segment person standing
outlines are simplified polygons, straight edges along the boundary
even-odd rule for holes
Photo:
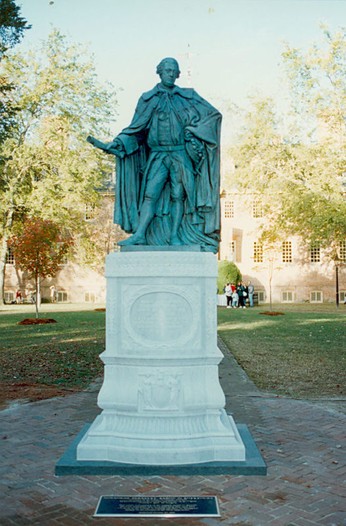
[[[17,290],[16,293],[16,303],[18,304],[22,303],[22,295],[20,290]]]
[[[249,302],[249,306],[252,307],[254,306],[254,285],[249,280],[247,287]]]
[[[232,288],[230,283],[228,282],[225,287],[225,292],[227,303],[227,308],[231,308],[232,306]]]
[[[247,293],[246,292],[246,288],[242,282],[239,282],[237,287],[237,291],[239,298],[239,307],[245,309],[246,307],[246,303],[245,305]]]
[[[56,303],[57,290],[56,289],[54,285],[53,284],[50,288],[50,292],[51,300],[52,303]]]
[[[232,304],[233,308],[238,308],[239,302],[239,297],[236,289],[235,289],[232,294]]]

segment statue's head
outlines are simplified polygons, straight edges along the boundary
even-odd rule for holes
[[[176,79],[180,77],[180,72],[179,65],[176,59],[168,57],[161,60],[157,67],[156,72],[160,76],[162,84],[166,87],[172,87],[174,84]]]

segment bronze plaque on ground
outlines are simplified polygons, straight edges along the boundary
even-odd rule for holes
[[[102,496],[99,501],[94,516],[97,517],[187,517],[218,517],[220,516],[217,498],[214,496],[204,496],[200,497],[194,496]]]

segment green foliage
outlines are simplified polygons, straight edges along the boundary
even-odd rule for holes
[[[316,44],[305,52],[301,50],[291,47],[287,43],[282,55],[290,84],[293,108],[298,115],[300,122],[304,122],[303,129],[313,136],[324,135],[319,139],[336,141],[340,134],[341,141],[345,133],[346,85],[346,30],[343,28],[332,34],[327,27],[322,26],[322,38],[318,45]]]
[[[225,260],[218,262],[218,271],[217,286],[218,294],[222,294],[225,286],[228,282],[231,283],[237,284],[242,278],[240,271],[236,265],[232,262]]]
[[[6,50],[12,47],[20,41],[25,30],[30,29],[31,27],[24,18],[20,16],[20,7],[16,5],[15,0],[0,0],[0,59]]]
[[[52,220],[70,231],[71,236],[87,235],[84,218],[86,206],[96,206],[100,201],[99,189],[114,169],[109,160],[85,141],[89,133],[101,137],[109,137],[110,133],[108,126],[114,121],[116,101],[114,89],[110,86],[101,86],[97,80],[94,63],[80,46],[69,44],[64,36],[54,30],[40,49],[25,54],[11,52],[1,64],[5,76],[17,89],[12,93],[13,103],[18,110],[15,115],[15,120],[5,141],[0,144],[0,202],[0,236],[3,240],[0,262],[4,268],[4,260],[6,253],[6,239],[10,237],[16,224],[28,216]]]
[[[59,221],[72,227],[79,224],[87,203],[94,205],[98,198],[96,189],[100,187],[103,179],[112,169],[108,161],[87,143],[85,139],[89,132],[99,136],[109,135],[108,125],[114,117],[115,93],[111,89],[102,87],[97,82],[94,65],[77,46],[70,46],[59,32],[54,30],[40,52],[26,55],[14,54],[4,62],[4,69],[9,79],[17,86],[15,103],[20,109],[16,116],[16,123],[11,130],[11,135],[1,147],[0,154],[5,160],[2,171],[0,200],[5,214],[10,208],[18,212],[24,208],[26,212]]]
[[[0,61],[7,50],[12,47],[20,41],[25,30],[30,28],[25,19],[20,16],[20,9],[13,0],[0,0]],[[13,91],[16,87],[9,80],[6,75],[0,74],[0,143],[4,140],[15,122],[15,114],[18,109],[13,102]]]
[[[254,99],[246,118],[244,130],[232,152],[237,168],[235,177],[239,189],[259,196],[263,205],[265,220],[262,225],[262,241],[272,244],[287,236],[298,235],[308,244],[317,244],[328,251],[331,259],[337,257],[338,247],[346,237],[346,203],[345,199],[346,149],[346,33],[341,31],[332,36],[326,29],[321,47],[315,46],[306,53],[287,47],[283,55],[289,74],[294,111],[284,119],[279,117],[274,101],[270,99]],[[282,125],[283,120],[291,123],[291,127]]]

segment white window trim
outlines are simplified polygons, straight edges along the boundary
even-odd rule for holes
[[[97,297],[96,293],[89,291],[85,291],[84,294],[84,302],[87,303],[96,303],[97,301]],[[89,299],[87,299],[87,294],[89,297]]]
[[[318,291],[314,290],[316,291],[310,291],[310,303],[323,303],[323,293],[322,291]],[[313,295],[315,295],[315,298],[316,298],[317,295],[320,295],[320,299],[314,299],[313,300]]]
[[[258,303],[260,304],[265,303],[266,293],[265,295],[265,290],[259,290],[258,292],[257,290],[258,298]]]
[[[68,303],[69,301],[69,292],[64,290],[58,290],[57,293],[57,303]],[[62,295],[66,295],[66,299],[60,299]]]
[[[295,299],[295,292],[291,290],[284,290],[286,291],[281,291],[281,303],[294,303]],[[288,295],[291,295],[291,299],[284,299],[284,297],[285,293],[288,297]]]
[[[14,300],[15,302],[15,293],[12,291],[4,291],[4,300],[6,304],[11,304]]]

